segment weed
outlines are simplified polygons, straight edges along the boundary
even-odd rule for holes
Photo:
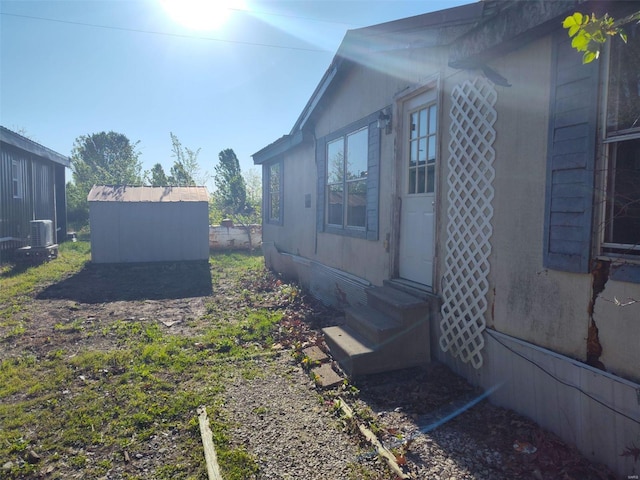
[[[266,414],[268,410],[267,409],[266,407],[262,406],[258,407],[257,406],[254,410],[253,408],[253,413],[260,416]]]
[[[79,454],[70,458],[70,462],[69,460],[70,465],[77,469],[80,469],[84,467],[87,463],[87,456],[83,454]]]
[[[63,333],[74,333],[81,332],[84,328],[82,324],[83,323],[81,319],[77,319],[69,323],[65,324],[61,323],[56,323],[54,326],[54,330]]]
[[[97,463],[97,469],[98,473],[103,475],[113,468],[113,464],[111,460],[107,459],[102,459],[104,460],[99,460]]]
[[[20,322],[11,329],[8,333],[6,337],[8,340],[22,335],[26,332],[26,328],[22,322]]]
[[[383,477],[378,473],[371,470],[365,466],[359,463],[352,462],[347,465],[348,469],[347,480],[382,480]]]

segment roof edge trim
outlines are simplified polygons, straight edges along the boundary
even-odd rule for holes
[[[457,39],[452,45],[450,52],[449,66],[458,69],[478,68],[495,57],[505,54],[518,48],[536,38],[561,28],[561,22],[554,22],[560,17],[578,7],[581,0],[560,0],[552,2],[547,1],[529,2],[510,0],[511,5],[501,11],[499,15],[493,16]]]
[[[0,141],[19,149],[40,157],[62,165],[66,167],[70,167],[70,159],[67,157],[58,153],[11,130],[3,126],[0,126]]]
[[[253,160],[255,165],[261,165],[284,153],[294,147],[302,143],[309,138],[309,135],[304,133],[301,129],[299,131],[283,137],[257,152],[252,155]]]

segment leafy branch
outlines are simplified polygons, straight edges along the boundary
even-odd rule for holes
[[[577,12],[565,18],[562,25],[568,32],[569,37],[572,38],[571,46],[579,52],[583,52],[583,64],[589,63],[599,58],[602,47],[610,37],[619,36],[626,44],[627,40],[627,35],[622,26],[635,22],[640,23],[640,10],[619,20],[615,20],[606,13],[601,17],[596,17],[596,14],[587,15]]]

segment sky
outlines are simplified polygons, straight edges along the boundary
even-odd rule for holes
[[[238,156],[243,174],[254,168],[251,155],[289,132],[331,62],[347,30],[426,13],[473,2],[469,0],[378,1],[374,0],[214,0],[217,5],[229,7],[223,11],[190,13],[184,7],[203,0],[175,0],[183,8],[171,7],[171,0],[142,0],[0,1],[0,124],[68,157],[78,136],[107,131],[122,133],[137,144],[144,171],[160,162],[167,173],[173,163],[170,132],[176,135],[184,147],[200,151],[198,161],[202,171],[213,175],[219,152],[230,147]]]

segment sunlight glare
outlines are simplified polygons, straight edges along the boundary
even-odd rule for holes
[[[161,4],[174,21],[189,29],[204,31],[205,30],[214,30],[219,28],[227,21],[232,9],[244,9],[244,4],[243,0],[160,0]]]

